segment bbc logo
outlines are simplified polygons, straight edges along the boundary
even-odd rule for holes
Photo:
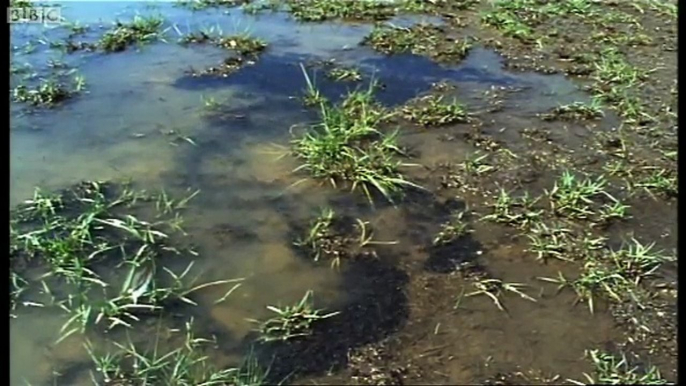
[[[61,7],[56,7],[33,6],[29,7],[12,7],[8,8],[8,23],[27,23],[50,24],[57,24],[62,21],[61,14]]]

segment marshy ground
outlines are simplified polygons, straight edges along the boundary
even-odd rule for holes
[[[490,1],[188,0],[177,2],[68,2],[62,6],[62,25],[15,24],[11,26],[10,384],[102,385],[433,384],[662,384],[677,383],[677,160],[676,1],[500,0]],[[12,6],[31,7],[35,3],[15,1]]]

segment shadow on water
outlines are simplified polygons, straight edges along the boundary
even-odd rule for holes
[[[266,107],[254,106],[255,112],[271,109],[273,111],[283,108],[291,110],[296,106],[294,102],[302,106],[297,99],[302,96],[306,86],[305,77],[299,65],[318,59],[317,57],[292,54],[280,56],[266,54],[254,65],[243,68],[241,72],[227,78],[202,76],[196,77],[189,75],[179,78],[173,85],[179,89],[198,90],[239,86],[252,92],[268,95],[270,100],[265,102]],[[410,56],[403,56],[398,59],[401,63],[407,61],[420,68],[418,73],[431,75],[406,77],[401,81],[392,75],[378,74],[374,69],[362,68],[365,73],[365,82],[353,83],[330,80],[323,71],[308,69],[308,74],[320,91],[334,102],[338,100],[346,93],[358,87],[366,87],[371,79],[378,81],[382,87],[375,95],[380,102],[389,107],[399,105],[412,98],[418,93],[429,89],[432,82],[442,79],[448,72],[432,71],[432,65],[421,58]],[[274,100],[284,100],[293,99],[282,106],[274,105]],[[383,57],[380,62],[392,60]],[[248,110],[247,115],[254,112]],[[397,61],[393,59],[394,66]]]
[[[428,272],[447,274],[459,270],[461,266],[466,265],[473,264],[478,256],[477,251],[481,250],[481,244],[468,235],[467,237],[462,237],[448,244],[437,246],[433,246],[429,248],[429,256],[425,262],[424,267]]]
[[[227,155],[239,153],[240,144],[245,143],[247,134],[251,141],[283,142],[288,136],[288,129],[294,125],[316,120],[317,110],[303,107],[299,97],[303,95],[306,83],[299,63],[311,63],[321,57],[294,53],[274,54],[267,52],[254,65],[246,67],[229,77],[195,77],[188,75],[176,79],[171,86],[177,89],[199,91],[210,89],[240,89],[244,95],[260,95],[262,99],[245,107],[235,107],[230,103],[223,105],[216,111],[205,114],[204,120],[211,130],[197,141],[197,146],[183,153],[178,159],[178,169],[170,174],[181,173],[196,183],[202,182],[212,185],[215,176],[202,172],[204,160],[214,155]],[[352,89],[366,87],[371,79],[377,80],[382,86],[374,95],[386,107],[396,107],[430,89],[433,83],[445,80],[468,84],[469,92],[476,88],[485,90],[492,86],[513,86],[536,89],[556,76],[513,74],[503,70],[500,56],[490,51],[476,48],[460,65],[453,67],[441,66],[425,58],[413,55],[382,56],[363,49],[346,53],[345,60],[359,62],[364,73],[364,81],[355,83],[333,81],[327,77],[321,68],[307,70],[323,95],[335,102]],[[239,160],[234,159],[234,167],[240,167]]]
[[[437,231],[437,225],[450,220],[452,214],[467,210],[465,202],[457,199],[450,199],[440,202],[431,194],[419,191],[410,195],[402,208],[407,222],[412,225],[403,230],[402,238],[411,240],[412,244],[421,246],[428,256],[423,264],[424,269],[429,272],[447,274],[459,270],[466,265],[474,265],[478,256],[478,251],[482,250],[482,245],[468,234],[448,243],[435,245],[433,238]]]
[[[198,146],[186,155],[180,166],[189,175],[200,177],[197,167],[209,154],[231,154],[248,134],[252,140],[263,140],[278,142],[287,138],[290,126],[307,122],[314,122],[317,117],[317,108],[305,108],[299,99],[304,94],[306,83],[300,64],[313,62],[322,57],[294,53],[274,54],[267,52],[254,65],[245,67],[228,78],[184,75],[174,81],[172,87],[185,90],[201,91],[209,89],[239,89],[246,95],[260,95],[262,100],[244,107],[235,107],[230,103],[222,105],[216,111],[205,114],[204,119],[212,130],[204,135]],[[367,88],[371,80],[378,81],[381,86],[375,95],[378,101],[391,108],[401,105],[420,94],[429,90],[435,83],[447,80],[466,87],[465,98],[471,98],[493,86],[512,87],[532,90],[530,97],[542,102],[522,106],[519,111],[528,115],[533,105],[541,109],[554,106],[553,98],[544,95],[550,92],[558,93],[562,99],[575,99],[577,92],[556,75],[516,74],[505,71],[502,66],[502,58],[492,51],[476,48],[459,66],[447,67],[435,63],[426,58],[413,55],[382,56],[364,48],[344,53],[345,58],[340,63],[360,63],[364,78],[362,82],[338,82],[328,78],[321,68],[308,68],[308,74],[322,94],[334,102],[356,88]]]
[[[501,58],[496,54],[487,50],[476,49],[461,65],[453,68],[440,65],[424,57],[407,54],[388,56],[382,56],[364,50],[345,59],[358,61],[368,83],[370,79],[377,80],[383,87],[375,94],[379,101],[389,107],[400,105],[422,92],[429,90],[432,84],[444,80],[459,82],[471,82],[499,86],[523,85],[522,79],[514,75],[501,71]],[[293,97],[302,92],[306,87],[305,79],[299,64],[309,63],[321,58],[314,56],[293,54],[275,55],[267,53],[262,56],[256,64],[243,68],[240,72],[228,77],[198,76],[186,75],[179,78],[174,82],[174,87],[187,90],[198,90],[239,86],[250,91],[283,98]],[[308,70],[308,74],[322,93],[335,100],[358,85],[352,83],[334,81],[325,76],[325,72]],[[487,64],[494,68],[483,67]],[[278,105],[271,108],[279,109]]]

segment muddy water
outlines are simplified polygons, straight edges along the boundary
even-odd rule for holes
[[[358,204],[356,200],[309,182],[287,189],[301,177],[290,174],[297,165],[293,159],[281,157],[289,139],[288,127],[314,118],[293,98],[306,86],[298,63],[335,58],[341,64],[360,64],[367,82],[372,76],[386,86],[377,96],[385,104],[392,107],[430,89],[432,83],[444,80],[454,82],[466,104],[478,109],[483,102],[483,93],[494,86],[521,88],[519,113],[532,114],[562,103],[583,99],[583,94],[560,76],[505,73],[496,54],[478,47],[459,67],[445,67],[411,55],[384,57],[357,45],[372,26],[334,24],[298,25],[282,14],[246,16],[239,10],[190,12],[165,3],[68,2],[62,16],[94,27],[107,26],[117,18],[124,20],[138,14],[162,14],[182,32],[218,25],[225,33],[248,31],[270,43],[268,50],[257,63],[225,79],[195,79],[185,74],[189,67],[200,68],[217,63],[225,54],[210,47],[182,47],[173,43],[177,37],[172,27],[167,33],[169,44],[160,43],[116,54],[83,53],[64,56],[39,44],[33,53],[14,52],[13,63],[31,62],[39,73],[47,73],[46,60],[57,58],[76,67],[86,77],[88,92],[58,108],[30,113],[19,105],[12,106],[10,207],[30,197],[35,187],[59,189],[82,180],[134,180],[139,187],[181,196],[190,188],[202,191],[185,211],[185,227],[201,255],[194,268],[204,281],[245,277],[244,285],[222,304],[212,304],[226,289],[210,289],[202,293],[199,308],[192,313],[202,319],[208,333],[222,336],[223,357],[215,358],[219,364],[238,358],[252,327],[246,319],[266,316],[265,305],[297,301],[308,288],[325,304],[340,305],[350,295],[341,275],[326,267],[316,267],[303,261],[291,248],[291,224],[306,219],[331,202]],[[30,309],[11,322],[11,384],[52,384],[55,371],[70,369],[70,385],[87,380],[79,364],[89,361],[79,336],[54,345],[65,316],[59,311]],[[422,225],[406,223],[398,209],[386,208],[376,213],[358,209],[380,227],[379,239],[399,240],[399,244],[387,249],[388,254],[412,261],[423,258],[404,228]],[[462,158],[468,148],[439,140],[437,133],[407,133],[403,140],[419,149],[422,164]],[[42,36],[54,39],[66,35],[62,29],[19,26],[11,43],[19,48]],[[235,118],[212,119],[203,108],[202,99],[212,97],[226,105]],[[475,359],[498,347],[475,339],[460,356]],[[326,96],[336,98],[350,86],[329,82],[321,73],[316,82]],[[502,352],[506,357],[518,355],[514,348],[525,345],[515,324]],[[566,316],[540,310],[533,317],[543,325],[551,318],[565,324]],[[541,337],[545,342],[564,338],[565,331],[579,331],[589,326],[575,325]],[[479,313],[470,316],[467,325],[482,330],[499,320],[485,321]],[[470,340],[464,328],[449,339]]]

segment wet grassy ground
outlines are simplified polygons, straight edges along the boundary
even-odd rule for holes
[[[72,23],[47,30],[44,26],[13,25],[11,167],[11,384],[143,384],[143,380],[182,384],[388,384],[539,384],[633,382],[659,384],[676,381],[676,251],[677,159],[676,4],[665,0],[615,2],[514,0],[510,1],[358,2],[310,0],[279,4],[253,2],[137,3],[69,3],[62,14]],[[326,134],[306,126],[323,122],[333,129]],[[111,180],[113,185],[77,185],[83,181]],[[63,191],[62,202],[44,195]]]

